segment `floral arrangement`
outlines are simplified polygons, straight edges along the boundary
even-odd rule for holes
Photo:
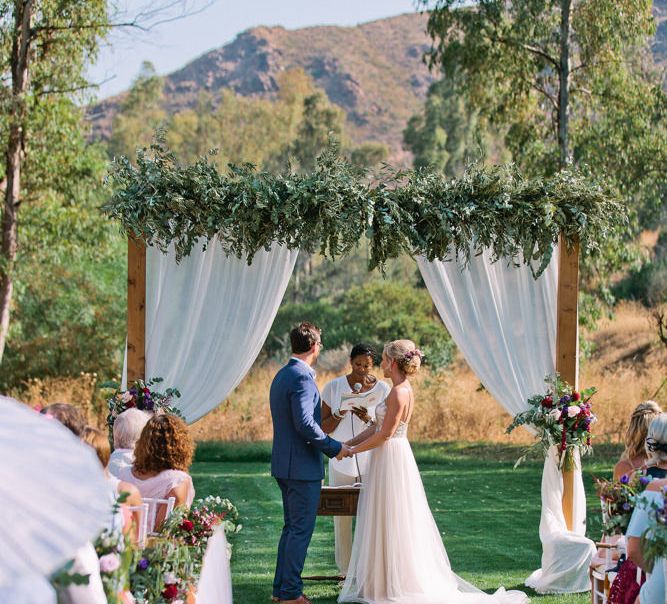
[[[637,495],[643,492],[651,481],[651,477],[643,475],[639,472],[635,472],[630,475],[624,475],[618,480],[595,479],[596,490],[603,506],[603,531],[605,535],[624,534],[628,526],[634,508]]]
[[[94,546],[99,559],[100,573],[105,593],[109,604],[123,604],[133,601],[130,595],[130,571],[134,554],[129,537],[125,536],[119,531],[104,530],[96,540]]]
[[[146,382],[137,379],[126,391],[121,390],[119,384],[115,382],[107,382],[101,385],[102,388],[114,388],[114,392],[107,401],[108,412],[107,423],[111,437],[114,422],[122,412],[130,408],[134,408],[153,413],[169,413],[183,418],[182,413],[171,404],[174,397],[180,397],[180,392],[174,388],[168,388],[163,394],[152,388],[156,384],[163,382],[163,378],[157,377]]]
[[[242,529],[242,525],[238,523],[239,517],[238,510],[230,500],[212,496],[196,500],[189,510],[184,508],[179,508],[175,510],[166,522],[163,531],[166,536],[171,537],[183,544],[197,549],[202,557],[209,539],[218,525],[222,525],[226,535],[231,535],[238,532]]]
[[[159,538],[152,541],[150,546],[135,554],[135,563],[130,573],[130,585],[137,604],[184,604],[193,600],[193,596],[198,575],[195,571],[197,567],[201,568],[201,558],[198,562],[195,558],[196,553],[189,547],[170,539]]]
[[[597,391],[594,387],[579,391],[575,390],[557,374],[546,376],[545,381],[549,386],[545,394],[535,395],[527,401],[529,409],[516,415],[506,430],[506,434],[512,432],[516,427],[526,424],[532,425],[538,432],[539,441],[535,446],[541,446],[545,455],[552,446],[557,446],[559,453],[559,467],[568,470],[574,469],[575,461],[574,453],[576,449],[582,454],[591,453],[591,426],[596,420],[596,416],[592,413],[590,399]],[[525,455],[517,461],[517,465],[525,459]]]
[[[196,500],[190,509],[176,508],[163,525],[162,536],[152,541],[151,545],[138,554],[130,579],[133,594],[139,604],[183,604],[191,600],[200,575],[205,551],[208,541],[217,527],[222,525],[227,535],[238,533],[243,526],[238,523],[239,515],[237,509],[230,500],[218,497],[209,496],[204,499]]]

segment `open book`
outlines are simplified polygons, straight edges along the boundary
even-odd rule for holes
[[[348,411],[354,408],[367,408],[372,407],[380,403],[383,397],[384,391],[379,388],[375,388],[367,392],[343,394],[341,397],[340,411]]]

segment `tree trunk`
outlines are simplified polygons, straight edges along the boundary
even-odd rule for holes
[[[572,0],[561,0],[560,50],[559,87],[558,112],[558,130],[559,152],[560,167],[564,168],[570,165],[571,159],[569,148],[569,86],[570,64],[569,48],[571,7]]]
[[[10,321],[10,311],[13,289],[13,273],[18,244],[18,209],[20,201],[20,189],[22,160],[25,137],[26,102],[25,95],[28,84],[28,71],[30,55],[31,25],[33,14],[33,0],[14,0],[14,26],[11,57],[11,107],[8,140],[6,152],[6,184],[4,210],[2,218],[2,238],[0,248],[0,363],[4,352]]]

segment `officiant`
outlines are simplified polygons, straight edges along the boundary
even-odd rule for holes
[[[388,394],[391,388],[388,384],[374,376],[371,372],[378,356],[372,346],[361,343],[352,348],[350,356],[350,373],[327,382],[322,391],[322,429],[337,440],[344,442],[359,434],[374,422],[374,409]],[[334,458],[329,460],[329,486],[344,486],[362,482],[370,452],[365,452],[356,456],[338,460]],[[351,554],[353,535],[352,516],[334,516],[335,556],[336,564],[341,575],[346,576]],[[359,394],[364,406],[354,407],[351,411],[341,410],[341,403],[355,393]]]

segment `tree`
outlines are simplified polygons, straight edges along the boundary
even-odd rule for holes
[[[109,153],[112,158],[123,155],[132,156],[137,148],[150,145],[155,131],[167,118],[167,113],[161,106],[163,99],[164,79],[158,76],[152,63],[144,60],[138,74],[112,122],[112,131],[109,143]]]
[[[506,142],[516,161],[533,174],[547,174],[572,164],[587,167],[595,176],[603,176],[638,209],[658,207],[662,202],[665,190],[660,165],[664,166],[667,156],[664,118],[667,106],[658,78],[652,69],[647,50],[647,42],[654,30],[650,0],[629,0],[621,4],[613,0],[480,0],[472,6],[464,6],[457,0],[419,0],[422,6],[429,9],[428,30],[435,43],[427,57],[431,65],[442,69],[446,77],[459,77],[466,103],[495,124],[507,127]]]
[[[312,171],[315,167],[315,162],[317,157],[327,145],[331,136],[344,144],[344,114],[341,109],[331,104],[323,92],[317,92],[304,99],[302,120],[298,128],[297,135],[291,147],[290,156],[296,160],[300,169],[305,172]]]
[[[40,117],[45,113],[55,116],[75,110],[74,106],[67,108],[58,102],[57,97],[87,86],[83,75],[86,63],[95,56],[99,40],[108,30],[107,4],[102,0],[79,1],[31,0],[6,0],[0,4],[0,34],[3,71],[8,77],[10,84],[2,89],[4,132],[4,163],[5,199],[2,220],[2,240],[0,246],[0,362],[4,352],[10,317],[10,308],[14,286],[13,277],[18,246],[18,210],[23,197],[22,170],[25,159],[32,151],[33,115]]]
[[[0,86],[0,128],[3,162],[1,175],[4,192],[0,246],[0,363],[4,353],[9,327],[19,241],[19,208],[22,203],[39,203],[45,193],[55,188],[64,194],[59,198],[67,204],[73,201],[65,194],[68,189],[76,188],[76,182],[68,183],[59,175],[70,171],[69,165],[77,159],[67,144],[82,128],[82,114],[80,106],[84,104],[91,86],[85,77],[86,66],[95,59],[101,41],[113,27],[137,27],[148,29],[164,18],[179,18],[192,8],[186,2],[168,0],[132,17],[113,11],[113,5],[101,0],[0,0],[0,55],[2,79]]]
[[[452,177],[460,175],[470,155],[475,153],[475,146],[478,142],[483,153],[487,151],[479,121],[479,111],[468,109],[463,95],[458,92],[452,78],[445,78],[432,84],[429,88],[423,111],[410,119],[404,133],[404,144],[414,155],[414,167],[419,168],[433,167]]]
[[[386,144],[373,142],[366,142],[352,149],[350,156],[351,163],[361,168],[371,168],[386,160],[389,154],[389,150]]]

